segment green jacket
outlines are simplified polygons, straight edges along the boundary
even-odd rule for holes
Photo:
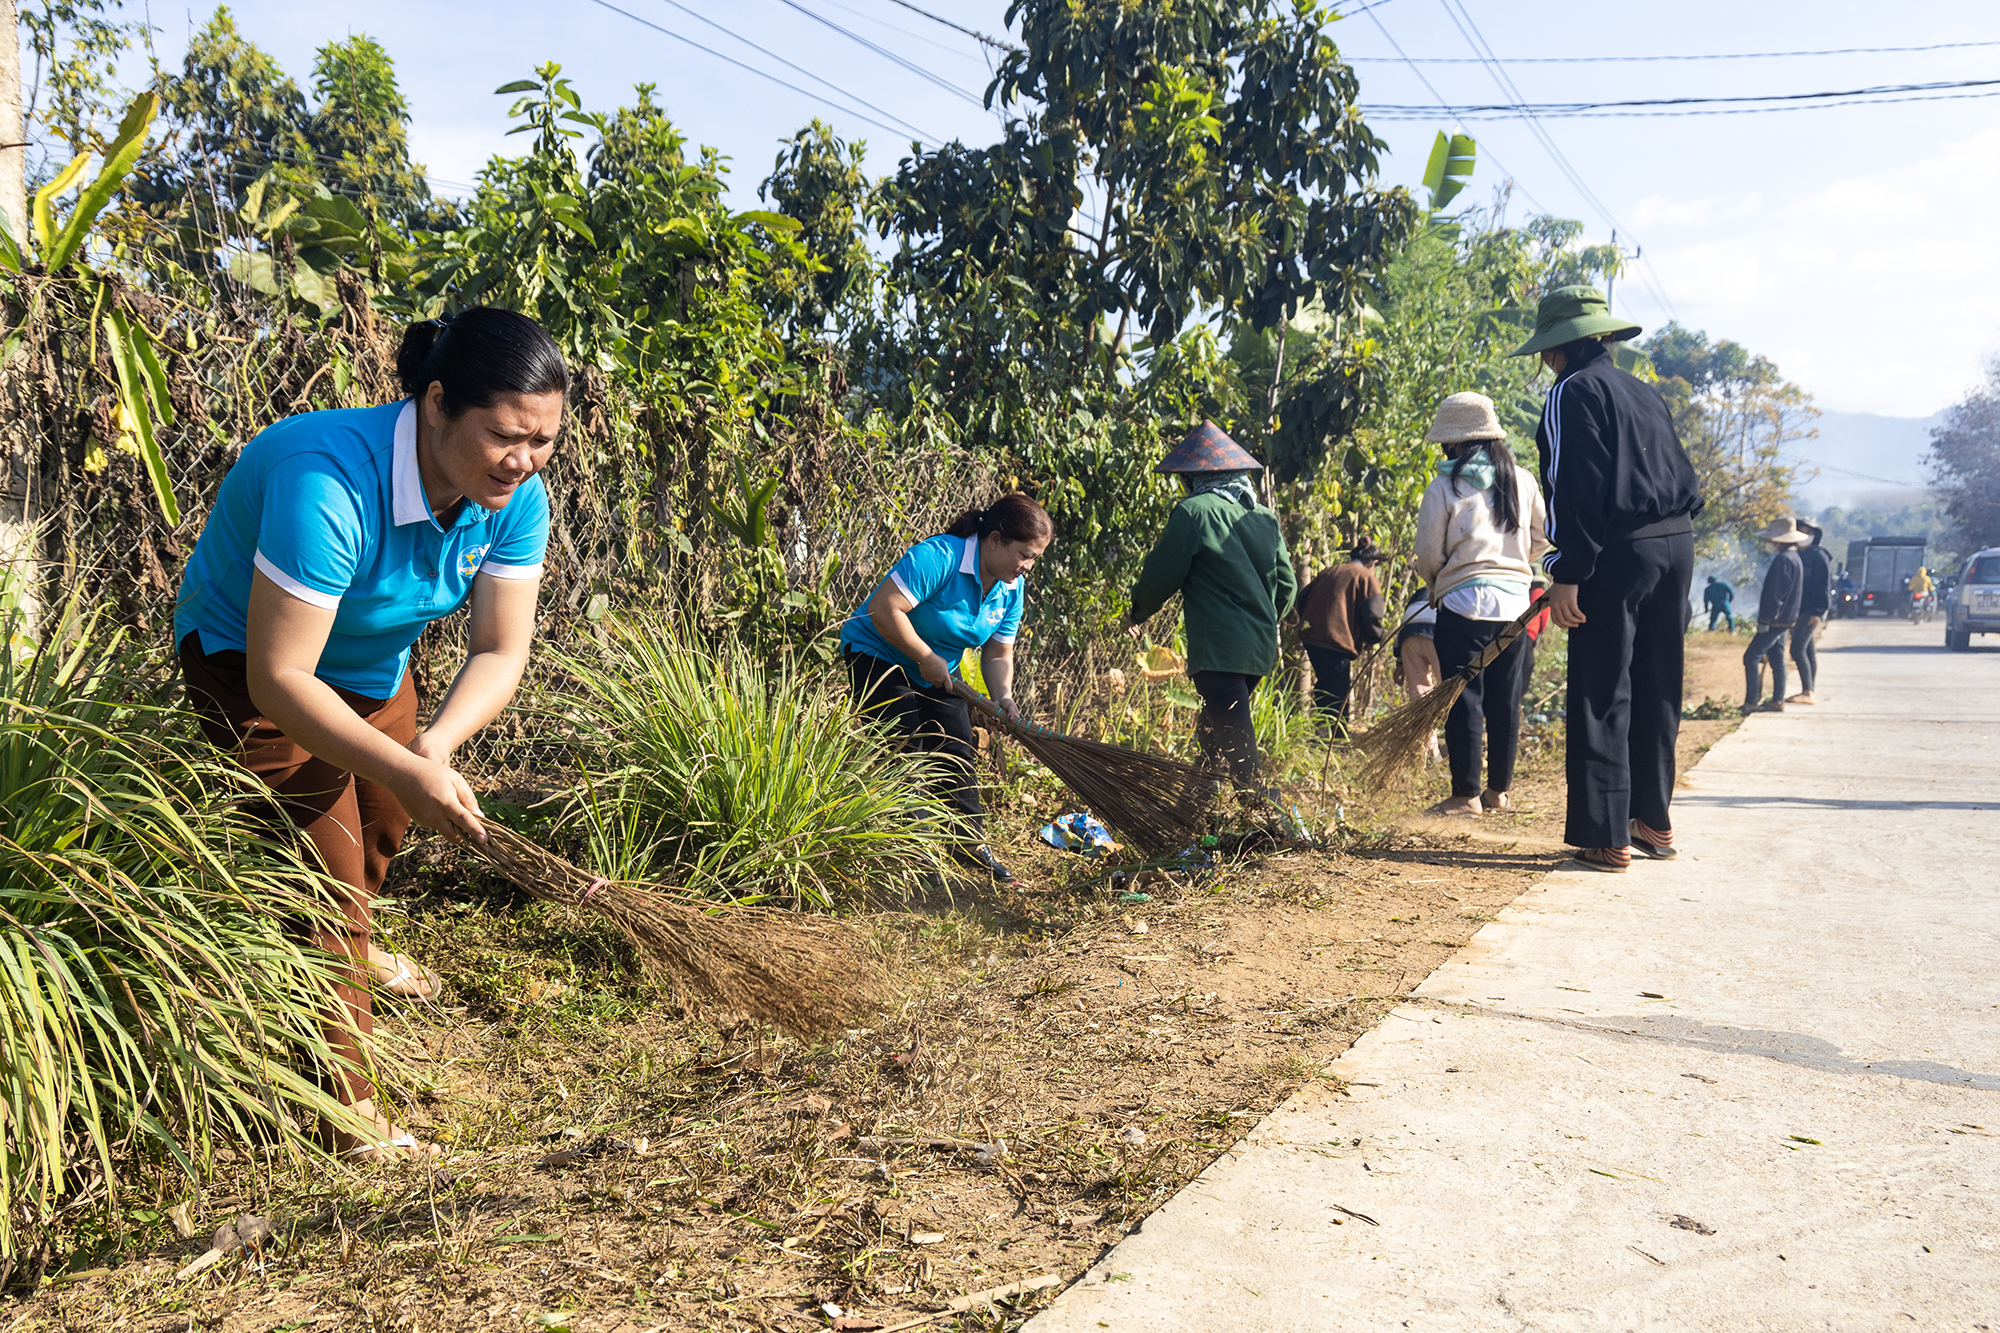
[[[1290,611],[1298,586],[1276,514],[1260,505],[1248,508],[1227,493],[1211,492],[1187,497],[1176,506],[1159,541],[1146,558],[1131,595],[1131,618],[1136,624],[1153,616],[1175,592],[1183,593],[1188,672],[1220,671],[1267,676],[1277,665],[1279,621]]]

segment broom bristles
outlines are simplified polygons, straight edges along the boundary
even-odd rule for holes
[[[1406,775],[1428,751],[1429,740],[1443,723],[1469,683],[1525,632],[1528,624],[1542,610],[1542,598],[1538,596],[1465,667],[1442,681],[1432,691],[1388,713],[1365,733],[1354,738],[1354,745],[1369,757],[1357,776],[1364,787],[1383,787]]]
[[[887,979],[857,930],[832,920],[779,909],[732,906],[713,911],[668,886],[599,879],[507,828],[488,822],[488,842],[470,844],[511,881],[534,898],[588,909],[608,921],[628,939],[643,967],[718,1008],[743,1013],[806,1038],[839,1029],[879,1008],[887,996]]]
[[[1206,828],[1206,813],[1218,786],[1212,772],[1180,761],[1105,742],[1068,735],[1005,716],[985,698],[954,678],[951,687],[997,726],[1015,739],[1088,806],[1098,818],[1148,855],[1166,855],[1199,838]]]

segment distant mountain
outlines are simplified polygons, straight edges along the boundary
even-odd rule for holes
[[[1922,459],[1928,451],[1931,429],[1942,422],[1942,412],[1925,418],[1890,417],[1871,414],[1824,411],[1816,423],[1819,437],[1795,443],[1788,453],[1819,472],[1794,489],[1800,509],[1812,513],[1831,505],[1907,503],[1926,488]]]

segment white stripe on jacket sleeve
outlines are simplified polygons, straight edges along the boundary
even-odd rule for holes
[[[528,580],[542,577],[546,562],[540,562],[530,565],[517,565],[505,564],[488,560],[479,566],[478,572],[488,574],[498,578],[513,580]]]

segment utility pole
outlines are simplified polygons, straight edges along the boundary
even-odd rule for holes
[[[38,616],[37,573],[38,468],[32,445],[17,418],[0,426],[0,616],[17,607],[23,614],[22,632],[33,634]],[[0,0],[0,119],[0,211],[17,245],[25,245],[28,225],[25,192],[26,135],[23,115],[18,0]],[[4,630],[0,632],[0,652],[6,649]]]

